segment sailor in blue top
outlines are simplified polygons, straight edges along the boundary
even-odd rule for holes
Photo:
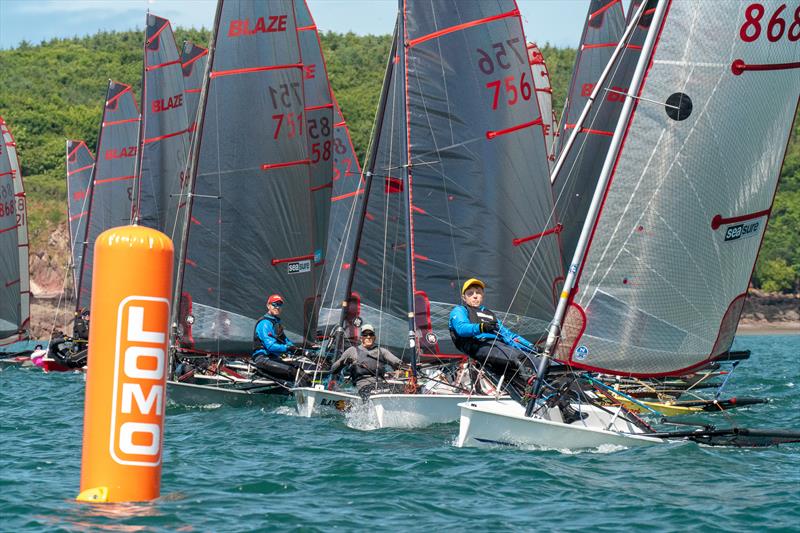
[[[517,392],[521,394],[536,365],[535,348],[529,341],[505,327],[490,309],[483,305],[485,284],[476,278],[471,278],[462,285],[462,304],[454,307],[449,316],[449,328],[452,340],[457,348],[498,377],[504,374],[506,383],[514,382]]]
[[[254,331],[252,359],[258,370],[272,378],[284,381],[294,381],[298,366],[291,361],[285,360],[281,356],[292,355],[302,355],[304,350],[287,338],[282,325],[280,317],[284,301],[280,295],[274,294],[267,299],[267,313],[257,321]]]

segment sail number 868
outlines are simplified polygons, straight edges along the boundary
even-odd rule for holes
[[[762,21],[766,14],[766,7],[759,3],[752,3],[746,8],[744,13],[745,21],[740,28],[739,33],[741,40],[745,42],[753,42],[759,39],[764,29],[769,42],[777,42],[785,35],[791,43],[800,40],[800,4],[794,10],[793,19],[790,24],[783,16],[787,7],[785,3],[780,5],[762,27]]]

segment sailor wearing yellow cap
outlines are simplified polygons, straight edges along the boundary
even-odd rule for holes
[[[527,340],[505,327],[491,310],[483,305],[485,285],[480,279],[470,278],[462,286],[461,294],[462,304],[455,306],[449,315],[449,328],[452,340],[458,349],[497,375],[506,375],[506,384],[513,379],[522,389],[526,380],[531,375],[534,363],[525,352],[531,353],[535,352],[533,345]]]

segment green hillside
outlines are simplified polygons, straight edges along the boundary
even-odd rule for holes
[[[108,78],[134,85],[137,96],[140,84],[142,33],[132,32],[102,33],[86,38],[56,39],[34,46],[25,42],[15,49],[0,51],[0,115],[6,119],[17,139],[28,193],[30,227],[33,251],[42,250],[53,227],[65,221],[65,177],[64,160],[65,138],[84,139],[94,152],[104,96]],[[328,33],[321,37],[331,82],[349,126],[357,152],[361,157],[365,154],[391,37]],[[800,285],[800,147],[797,139],[800,121],[796,125],[783,170],[781,186],[753,280],[755,286],[770,291],[797,291]],[[556,113],[560,114],[576,51],[545,46],[542,51],[547,61],[553,85]],[[190,39],[200,43],[208,42],[208,32],[178,28],[175,35],[178,40]]]

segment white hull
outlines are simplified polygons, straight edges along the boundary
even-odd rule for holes
[[[370,397],[369,402],[374,413],[379,428],[419,428],[440,423],[451,423],[459,420],[460,412],[459,404],[468,401],[476,403],[482,403],[488,400],[495,400],[495,396],[471,396],[463,394],[377,394]]]
[[[460,447],[509,445],[549,449],[595,449],[606,446],[616,446],[629,447],[663,443],[662,439],[644,436],[641,430],[624,420],[590,405],[582,404],[573,406],[590,415],[586,419],[568,424],[563,423],[558,408],[547,409],[542,418],[524,416],[525,408],[510,399],[490,402],[465,402],[461,404],[460,430],[456,446]]]
[[[169,401],[176,404],[187,406],[223,405],[240,407],[245,406],[272,406],[282,404],[288,396],[281,394],[267,394],[245,390],[239,390],[228,387],[195,384],[172,381],[168,381],[167,396]]]
[[[358,395],[337,391],[332,391],[321,388],[300,387],[292,389],[295,398],[297,411],[300,416],[309,418],[319,413],[322,406],[329,405],[339,402],[344,402],[348,405],[354,402],[362,403],[361,399]]]

